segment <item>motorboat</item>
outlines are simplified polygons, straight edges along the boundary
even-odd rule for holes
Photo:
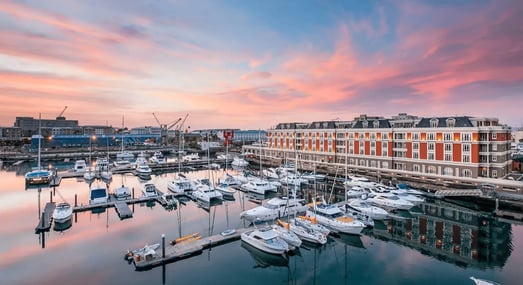
[[[216,190],[217,190],[222,193],[223,196],[232,197],[233,197],[236,192],[236,190],[231,187],[228,183],[224,182],[220,182],[215,186]]]
[[[278,179],[280,178],[278,173],[277,173],[276,169],[272,168],[267,168],[262,170],[263,176],[268,178],[269,179]]]
[[[311,227],[307,225],[299,219],[294,219],[289,222],[289,229],[297,235],[301,240],[316,244],[322,245],[327,243],[327,235],[317,230],[315,230]]]
[[[38,138],[38,150],[37,163],[37,167],[32,169],[31,171],[25,174],[25,180],[26,184],[34,185],[43,184],[49,184],[52,176],[52,172],[48,170],[42,169],[41,164],[41,141],[42,137],[41,132],[41,125],[39,125],[39,133],[40,134],[32,136]],[[38,121],[41,122],[41,120]]]
[[[155,151],[153,155],[150,157],[149,162],[155,164],[162,164],[166,163],[166,160],[162,153],[159,151]]]
[[[124,186],[123,183],[120,187],[116,187],[114,190],[115,197],[120,200],[125,199],[127,199],[131,197],[131,192],[129,188],[130,187]]]
[[[182,157],[182,161],[185,162],[196,161],[200,160],[199,154],[197,153],[192,153],[190,154],[185,155]]]
[[[305,199],[288,198],[284,197],[282,198],[276,197],[270,199],[263,205],[244,211],[240,213],[240,217],[248,221],[253,222],[259,222],[275,220],[276,219],[287,216],[306,212],[308,208]]]
[[[125,256],[125,258],[129,261],[131,261],[138,262],[142,260],[146,260],[156,255],[156,251],[160,246],[159,242],[155,244],[150,245],[146,245],[143,247],[138,249],[132,250],[128,250]]]
[[[158,196],[158,192],[156,186],[152,183],[146,183],[142,191],[144,197],[154,197]]]
[[[55,208],[52,215],[53,219],[55,223],[63,223],[71,219],[72,213],[73,213],[73,209],[69,203],[65,202],[61,203],[59,203]]]
[[[369,192],[367,189],[367,188],[361,186],[355,185],[357,186],[344,186],[347,187],[346,192],[346,196],[348,199],[353,198],[357,198],[366,197],[366,196]]]
[[[301,186],[302,184],[306,184],[309,182],[308,180],[295,175],[288,175],[283,177],[279,180],[282,184],[286,185]]]
[[[133,153],[129,151],[124,151],[122,150],[116,154],[116,160],[119,161],[123,161],[123,160],[127,161],[131,161],[135,159],[135,157]]]
[[[362,187],[368,186],[366,187],[373,185],[371,184],[372,182],[367,178],[362,176],[350,175],[349,175],[344,183],[344,185],[348,187],[359,186],[364,186]]]
[[[76,159],[75,164],[73,168],[73,171],[77,173],[84,173],[86,171],[87,167],[86,161],[84,160],[77,160]]]
[[[245,183],[240,186],[240,188],[244,191],[252,192],[263,195],[267,192],[277,192],[277,187],[269,182],[270,181],[263,179],[260,178],[256,179],[250,179]]]
[[[148,165],[144,163],[145,164],[137,164],[135,171],[137,175],[148,176],[146,175],[151,175],[152,171],[152,170]]]
[[[210,203],[214,200],[220,200],[224,199],[222,193],[215,189],[211,184],[209,180],[210,179],[200,179],[196,181],[196,187],[194,193],[193,191],[193,195],[196,199],[206,203]]]
[[[300,224],[300,226],[302,226],[310,229],[314,231],[319,232],[327,236],[330,234],[331,230],[328,228],[318,223],[316,217],[311,215],[312,216],[308,216],[304,215],[305,216],[297,216],[294,220]]]
[[[100,157],[96,159],[95,166],[95,171],[98,173],[100,173],[104,171],[109,171],[109,160],[106,158],[102,158]]]
[[[326,179],[326,175],[316,173],[312,172],[303,172],[300,177],[309,181],[323,181]]]
[[[357,198],[356,199],[352,199],[346,204],[347,208],[349,208],[367,215],[373,219],[378,220],[382,220],[387,219],[388,215],[387,211],[379,207],[374,206],[369,202],[363,199]]]
[[[313,210],[307,210],[306,215],[310,217],[315,217],[318,223],[323,225],[329,228],[333,231],[341,233],[352,234],[361,234],[361,231],[366,227],[364,223],[355,219],[344,214],[340,208],[334,205],[323,203],[325,202],[317,202],[312,205]]]
[[[100,204],[107,203],[108,199],[108,195],[107,188],[105,187],[96,185],[96,186],[91,187],[90,192],[90,197],[89,204]]]
[[[389,192],[397,196],[402,199],[410,202],[414,204],[414,205],[418,205],[426,201],[425,200],[425,199],[421,197],[414,195],[410,194],[403,190],[392,190]]]
[[[501,285],[498,283],[493,281],[482,279],[476,278],[472,276],[469,278],[477,285]]]
[[[284,222],[280,220],[278,220],[277,224],[275,224],[271,226],[273,230],[277,233],[279,237],[286,241],[289,246],[289,249],[293,250],[296,248],[300,247],[302,243],[302,241],[294,232],[290,230],[290,226],[289,223]]]
[[[176,195],[184,195],[188,192],[194,191],[196,186],[195,185],[192,181],[186,178],[183,174],[179,174],[177,178],[169,181],[167,182],[167,186],[168,190],[172,192]]]
[[[266,227],[262,229],[255,229],[247,231],[241,234],[241,240],[250,245],[264,252],[272,254],[283,254],[289,251],[289,246],[287,242],[278,236],[278,234],[270,227]]]
[[[88,168],[87,171],[84,172],[83,176],[86,182],[88,183],[92,183],[96,178],[96,174],[92,168]]]
[[[233,161],[231,163],[232,166],[237,167],[245,167],[249,165],[248,161],[240,157],[236,156],[233,159]]]
[[[428,193],[415,189],[411,188],[410,186],[404,183],[399,183],[396,185],[397,189],[406,191],[408,194],[422,196],[426,195]]]
[[[369,202],[379,207],[383,207],[391,209],[395,209],[408,210],[415,206],[414,205],[414,204],[406,200],[400,198],[399,196],[391,194],[392,195],[380,194],[371,194],[367,199]]]
[[[163,204],[167,207],[169,207],[174,208],[178,206],[178,201],[172,193],[165,193],[161,196],[161,200]]]

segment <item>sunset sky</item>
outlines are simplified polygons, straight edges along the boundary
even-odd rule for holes
[[[317,120],[350,120],[361,114],[391,116],[402,113],[424,116],[443,116],[464,115],[499,118],[501,122],[516,127],[523,127],[523,1],[452,1],[319,1],[296,0],[250,1],[91,0],[85,1],[55,0],[0,0],[0,126],[12,126],[16,116],[54,118],[67,106],[64,116],[85,125],[91,124],[120,126],[123,115],[127,127],[157,125],[152,112],[165,124],[189,114],[186,124],[192,129],[215,128],[267,129],[280,122],[309,122]]]

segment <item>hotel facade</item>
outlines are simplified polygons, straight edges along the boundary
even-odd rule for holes
[[[261,150],[254,147],[246,147],[245,151],[256,153],[263,152],[262,156],[284,161],[298,159],[299,163],[327,164],[347,168],[352,171],[380,177],[380,173],[398,176],[417,178],[456,180],[460,178],[501,178],[510,172],[511,164],[511,128],[500,124],[497,118],[484,118],[464,116],[448,117],[418,117],[403,113],[389,118],[361,115],[352,121],[330,121],[306,123],[281,123],[267,131],[267,146]]]

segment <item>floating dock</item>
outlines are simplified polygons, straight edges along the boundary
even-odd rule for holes
[[[115,209],[120,219],[132,218],[133,214],[127,203],[124,201],[118,201],[114,203]]]
[[[172,262],[196,255],[201,254],[206,249],[219,245],[231,242],[240,239],[242,233],[253,229],[251,228],[236,229],[232,234],[224,235],[219,234],[194,240],[189,239],[172,245],[166,245],[157,249],[154,255],[147,256],[143,259],[133,259],[133,262],[137,271],[147,270],[163,264]],[[163,239],[162,244],[166,243]]]
[[[42,212],[40,220],[38,224],[35,228],[35,232],[38,233],[49,230],[51,226],[52,216],[53,213],[56,206],[54,202],[47,202],[43,212]]]

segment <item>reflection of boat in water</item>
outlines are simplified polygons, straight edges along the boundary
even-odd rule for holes
[[[361,236],[357,235],[343,234],[339,234],[339,236],[336,236],[335,239],[339,240],[344,243],[350,246],[358,248],[365,248],[365,246],[362,241]]]
[[[256,248],[247,243],[242,241],[241,246],[246,249],[256,262],[256,267],[266,268],[272,266],[287,267],[289,262],[287,258],[283,255],[276,255],[267,253]]]
[[[471,276],[470,279],[477,285],[500,285],[499,283],[487,280],[476,278]]]
[[[69,219],[63,222],[56,222],[55,220],[53,230],[59,232],[65,231],[66,230],[72,227],[72,219]]]

